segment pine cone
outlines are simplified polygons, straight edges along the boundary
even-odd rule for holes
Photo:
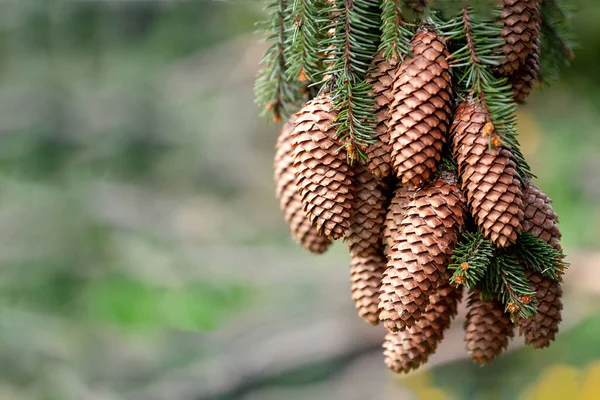
[[[466,348],[475,363],[482,365],[491,361],[505,350],[508,345],[509,339],[514,336],[514,326],[510,319],[509,315],[505,313],[502,305],[496,301],[486,301],[482,300],[479,291],[473,291],[470,295],[468,302],[469,309],[464,327],[466,334]]]
[[[557,281],[538,272],[528,271],[526,272],[531,283],[532,290],[536,293],[538,311],[535,315],[528,319],[519,319],[517,322],[519,326],[520,334],[525,336],[525,343],[532,346],[537,349],[548,347],[555,338],[559,330],[559,325],[562,320],[561,311],[563,307],[561,282]]]
[[[455,157],[457,158],[458,167],[462,182],[462,187],[466,192],[471,211],[475,221],[485,234],[488,239],[500,247],[505,247],[515,242],[522,228],[523,212],[522,193],[511,151],[504,147],[490,149],[488,134],[489,128],[493,126],[481,106],[472,102],[463,102],[458,108],[455,115],[455,120],[451,129]]]
[[[417,193],[406,209],[406,213],[394,242],[382,283],[380,298],[380,317],[386,328],[392,331],[401,331],[414,325],[426,309],[431,295],[444,279],[447,267],[465,221],[466,213],[463,195],[456,183],[456,176],[444,171],[439,178]]]
[[[499,73],[505,76],[509,76],[519,69],[521,65],[525,64],[527,57],[532,53],[535,41],[539,38],[541,18],[539,4],[539,0],[502,0],[502,4],[503,8],[500,15],[501,20],[503,24],[501,35],[505,42],[503,49],[505,60],[503,64],[499,67]]]
[[[351,256],[356,257],[364,257],[375,255],[382,254],[382,227],[385,219],[386,205],[385,187],[382,181],[375,177],[367,170],[361,166],[356,166],[354,174],[354,197],[352,201],[352,215],[350,221],[350,228],[345,239],[347,245],[350,251]]]
[[[391,171],[390,159],[389,134],[388,120],[389,118],[389,107],[393,99],[392,92],[392,83],[397,72],[399,66],[397,61],[392,59],[388,63],[380,52],[374,59],[369,80],[372,85],[377,109],[377,122],[376,131],[378,140],[367,148],[366,153],[368,157],[367,168],[376,176],[382,178],[389,176]]]
[[[544,241],[552,246],[555,250],[561,250],[560,240],[562,236],[558,226],[558,215],[553,211],[551,199],[538,189],[533,183],[529,182],[526,186],[523,194],[524,212],[523,230]]]
[[[301,245],[308,250],[316,254],[324,253],[332,242],[327,237],[320,235],[310,222],[304,211],[296,183],[292,143],[293,140],[291,134],[294,128],[293,122],[289,122],[284,125],[279,137],[276,147],[277,148],[274,162],[276,191],[276,195],[280,202],[280,207],[284,214],[284,218],[288,225],[293,238]]]
[[[296,184],[300,191],[302,203],[311,223],[316,226],[318,231],[334,240],[343,237],[350,227],[351,203],[353,198],[351,176],[352,172],[346,161],[345,152],[337,152],[341,145],[334,138],[337,129],[332,125],[336,115],[332,109],[331,101],[327,95],[322,95],[306,103],[297,115],[294,132],[294,154],[297,177]]]
[[[394,243],[394,238],[399,236],[399,227],[405,214],[406,206],[412,201],[415,191],[404,186],[400,186],[395,191],[387,210],[383,231],[384,249],[386,256],[389,254]]]
[[[406,60],[402,65],[393,85],[393,101],[391,106],[389,123],[392,166],[403,185],[420,186],[431,178],[441,157],[441,153],[449,123],[451,108],[451,79],[447,58],[449,54],[442,40],[432,33],[420,31],[413,37],[413,58]]]
[[[539,71],[540,73],[540,62],[539,64],[541,46],[539,36],[534,43],[532,51],[527,58],[525,62],[514,74],[509,77],[509,82],[512,86],[515,101],[519,103],[523,102],[531,93],[534,87],[538,82],[540,78]]]
[[[379,316],[378,297],[386,261],[383,255],[379,254],[366,257],[353,257],[350,266],[350,275],[352,295],[357,310],[360,317],[369,324],[376,325],[379,323]]]
[[[414,326],[398,333],[388,332],[383,345],[386,365],[393,371],[397,373],[415,370],[421,365],[427,362],[429,356],[435,353],[438,345],[443,339],[445,330],[449,328],[452,320],[456,315],[458,303],[462,296],[462,288],[455,288],[447,282],[439,287],[436,293],[430,296],[429,306],[423,316]]]

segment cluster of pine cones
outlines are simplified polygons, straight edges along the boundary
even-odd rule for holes
[[[498,248],[510,247],[522,232],[528,232],[560,250],[560,234],[550,200],[531,182],[520,181],[511,148],[502,142],[481,100],[454,94],[446,42],[431,31],[421,28],[412,39],[412,56],[402,62],[386,61],[380,54],[374,59],[370,75],[377,107],[377,141],[364,150],[370,159],[365,163],[349,163],[347,153],[350,149],[336,139],[336,112],[329,94],[325,91],[306,103],[284,126],[279,137],[274,164],[277,197],[293,236],[302,246],[314,253],[324,253],[333,241],[343,238],[351,254],[350,273],[353,299],[359,314],[367,322],[376,326],[380,321],[388,331],[383,345],[386,363],[394,372],[407,372],[421,366],[435,350],[456,312],[464,291],[459,281],[451,284],[448,266],[463,232],[470,226],[476,227]],[[517,325],[527,344],[537,348],[547,347],[557,334],[562,308],[560,283],[534,271],[527,271],[540,311],[530,319],[512,321],[500,302],[483,300],[477,290],[469,293],[467,318],[465,325],[467,350],[476,363],[486,364],[505,349]],[[537,74],[539,21],[532,17],[539,14],[522,7],[530,3],[537,7],[537,1],[506,1],[504,18],[506,29],[505,62],[497,72],[510,77],[518,102],[527,95]],[[454,159],[457,169],[444,162],[445,153]]]

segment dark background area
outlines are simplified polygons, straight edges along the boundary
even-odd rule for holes
[[[600,349],[597,338],[600,333],[600,106],[600,3],[594,0],[576,0],[573,27],[578,43],[575,62],[558,83],[540,89],[519,112],[520,141],[542,188],[555,202],[571,267],[567,280],[564,330],[553,348],[539,352],[521,348],[518,338],[513,351],[482,369],[464,358],[460,316],[434,360],[423,372],[399,378],[386,371],[379,353],[382,330],[368,328],[354,315],[347,275],[348,257],[341,243],[321,258],[306,254],[291,241],[274,199],[271,166],[278,127],[259,120],[253,101],[252,84],[264,48],[252,34],[254,22],[263,15],[260,1],[51,1],[20,0],[0,2],[0,400],[227,399],[366,399],[525,398],[529,399],[600,398]]]

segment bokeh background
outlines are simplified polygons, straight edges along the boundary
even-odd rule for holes
[[[291,242],[274,198],[271,164],[278,127],[259,120],[253,101],[253,80],[263,49],[253,32],[253,23],[263,15],[259,1],[143,1],[7,0],[0,2],[0,400],[177,400],[240,399],[246,400],[511,399],[600,399],[600,73],[600,3],[596,0],[573,0],[578,9],[573,26],[579,43],[574,64],[559,83],[539,90],[519,112],[521,142],[542,187],[554,200],[571,266],[567,279],[563,331],[552,349],[534,352],[515,340],[510,352],[484,368],[475,367],[464,356],[460,315],[432,362],[420,372],[399,378],[386,371],[380,352],[381,330],[365,326],[355,315],[349,293],[346,250],[340,243],[323,257],[310,256]]]

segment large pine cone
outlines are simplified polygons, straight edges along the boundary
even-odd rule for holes
[[[509,83],[512,85],[514,100],[519,103],[523,102],[531,93],[534,87],[538,82],[540,78],[540,52],[541,46],[539,36],[535,42],[531,53],[527,58],[525,62],[514,74],[509,77]]]
[[[350,274],[352,297],[359,315],[363,320],[372,325],[377,325],[379,322],[379,309],[378,305],[379,301],[378,297],[381,285],[381,281],[386,263],[386,258],[381,254],[364,257],[353,257],[350,266]]]
[[[402,65],[393,85],[393,100],[390,111],[390,139],[392,166],[403,185],[420,186],[430,179],[440,158],[450,120],[451,106],[451,78],[447,59],[449,54],[443,41],[433,33],[420,31],[416,34],[412,41],[413,58],[406,60]]]
[[[539,4],[539,0],[501,0],[503,8],[500,15],[501,20],[503,24],[501,35],[505,42],[503,49],[505,61],[499,68],[500,75],[509,76],[519,69],[521,65],[525,64],[527,58],[532,52],[536,41],[539,36],[541,19]]]
[[[394,78],[397,73],[399,65],[397,61],[392,59],[387,62],[380,52],[373,60],[373,66],[370,72],[369,81],[373,86],[373,96],[374,94],[377,110],[377,124],[376,129],[377,137],[377,141],[367,147],[366,154],[368,157],[367,168],[376,176],[382,178],[389,176],[391,172],[389,138],[389,129],[388,125],[389,115],[389,109],[393,98],[392,93],[392,85]]]
[[[559,325],[562,320],[561,311],[563,307],[561,282],[545,276],[538,272],[526,271],[531,284],[532,290],[536,293],[538,313],[527,319],[519,319],[517,322],[519,326],[520,334],[525,336],[525,343],[537,349],[548,347],[555,338],[559,330]]]
[[[301,200],[312,224],[316,226],[318,231],[334,240],[341,238],[349,230],[353,195],[351,177],[352,171],[346,161],[345,153],[337,150],[342,146],[335,140],[336,129],[333,125],[336,115],[329,97],[325,95],[321,95],[305,104],[297,116],[293,133],[295,150],[294,154],[297,177],[296,183],[301,195]]]
[[[364,257],[375,255],[382,254],[382,229],[385,218],[386,208],[386,204],[385,187],[382,181],[371,174],[367,169],[360,165],[355,167],[354,178],[354,197],[352,201],[352,215],[350,221],[350,228],[345,239],[352,257]]]
[[[558,215],[553,211],[551,199],[532,183],[528,182],[523,193],[524,213],[523,230],[544,241],[552,246],[555,250],[561,250],[560,240],[562,236],[558,226]]]
[[[482,365],[491,361],[505,350],[508,345],[509,339],[514,336],[514,325],[511,321],[509,315],[505,313],[502,305],[496,301],[486,301],[482,300],[479,291],[473,291],[470,295],[468,303],[469,310],[467,316],[464,327],[466,334],[465,338],[466,342],[466,348],[475,363]]]
[[[462,296],[462,289],[453,287],[446,281],[444,285],[440,286],[435,294],[431,295],[427,310],[414,326],[398,333],[388,332],[383,345],[386,365],[393,371],[397,373],[415,370],[421,365],[427,362],[429,356],[435,353],[438,345],[443,339],[445,330],[449,328],[452,320],[456,315],[458,303]]]
[[[292,143],[293,140],[291,134],[294,128],[293,122],[288,122],[284,126],[279,136],[276,148],[276,154],[274,160],[274,178],[276,186],[276,195],[280,202],[280,207],[283,212],[285,221],[287,222],[293,238],[301,245],[308,250],[316,254],[324,253],[332,242],[327,237],[318,233],[316,228],[312,226],[304,211],[299,193],[296,186],[295,168],[293,167],[294,161]]]
[[[488,239],[500,247],[505,247],[515,242],[522,228],[523,212],[522,193],[511,151],[504,147],[490,147],[487,131],[494,127],[481,106],[473,102],[468,101],[461,104],[456,111],[455,118],[452,128],[452,137],[455,156],[457,160],[463,188],[466,192],[471,211],[476,222]]]
[[[399,229],[405,214],[406,207],[414,197],[415,191],[404,186],[400,186],[395,191],[387,210],[383,231],[384,251],[386,256],[390,254],[392,246],[394,245],[394,238],[399,236]]]
[[[392,331],[401,331],[414,325],[425,311],[429,301],[429,297],[444,280],[446,269],[453,251],[459,239],[459,235],[464,225],[466,214],[464,198],[456,183],[456,178],[452,173],[443,172],[439,178],[417,193],[406,209],[406,213],[394,242],[382,283],[380,298],[380,317],[386,328]]]

